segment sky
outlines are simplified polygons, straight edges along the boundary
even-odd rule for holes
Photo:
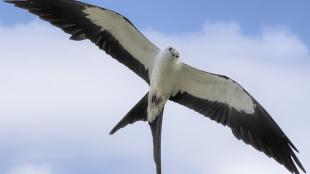
[[[142,122],[132,125],[112,136],[107,134],[113,127],[144,95],[148,89],[147,84],[127,68],[112,59],[88,41],[76,42],[69,40],[67,35],[60,30],[13,6],[0,2],[0,152],[0,174],[61,174],[74,173],[78,174],[121,173],[155,173],[155,167],[153,163],[151,134],[147,124]],[[181,2],[170,0],[149,1],[135,0],[131,1],[89,0],[87,2],[114,10],[126,16],[152,41],[161,48],[173,45],[181,54],[181,59],[185,62],[201,69],[231,77],[239,83],[262,104],[301,152],[297,154],[307,171],[310,163],[309,117],[308,112],[310,92],[310,54],[309,50],[310,40],[310,24],[306,21],[310,16],[308,8],[310,4],[307,0],[296,1],[264,0],[209,1],[195,0]],[[165,108],[162,141],[162,163],[163,173],[196,174],[212,173],[217,174],[245,174],[249,173],[284,174],[289,173],[284,167],[234,137],[230,129],[214,122],[183,106],[168,102]]]

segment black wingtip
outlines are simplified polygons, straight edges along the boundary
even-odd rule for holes
[[[305,169],[299,160],[296,155],[293,151],[294,149],[298,154],[299,152],[299,151],[296,147],[290,140],[289,138],[285,136],[287,141],[289,145],[292,149],[290,150],[292,157],[293,158],[295,162],[301,170],[305,173],[307,173]]]
[[[295,162],[301,170],[305,173],[307,173],[305,169],[297,157],[295,153],[292,153],[292,156]]]
[[[299,152],[299,151],[293,143],[286,137],[287,140],[289,145],[290,145],[290,147],[294,149],[298,154]]]

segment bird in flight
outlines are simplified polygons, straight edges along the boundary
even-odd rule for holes
[[[303,172],[307,173],[296,155],[297,149],[272,118],[262,106],[243,88],[237,83],[228,77],[199,70],[186,64],[181,61],[179,52],[175,48],[171,47],[162,50],[151,42],[125,17],[111,10],[74,0],[5,0],[5,2],[13,4],[18,7],[22,8],[61,29],[65,32],[71,35],[70,39],[78,41],[88,39],[112,57],[129,68],[144,80],[150,86],[149,90],[145,95],[124,117],[112,130],[109,134],[113,134],[120,129],[137,121],[147,121],[150,126],[153,138],[153,152],[156,169],[157,174],[161,174],[161,133],[163,114],[165,105],[169,100],[187,107],[225,126],[230,127],[235,137],[240,140],[271,157],[284,166],[292,173],[299,174],[298,166]]]

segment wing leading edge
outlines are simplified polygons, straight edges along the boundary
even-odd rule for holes
[[[5,2],[13,4],[18,7],[28,10],[29,12],[38,16],[42,19],[61,29],[65,32],[71,35],[70,39],[77,40],[81,40],[88,39],[97,45],[98,47],[129,68],[142,78],[149,84],[149,77],[148,72],[152,67],[153,60],[160,50],[138,31],[134,25],[125,17],[113,11],[77,1],[73,0],[5,0]]]

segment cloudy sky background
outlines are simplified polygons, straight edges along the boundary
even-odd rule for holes
[[[148,91],[148,86],[132,72],[108,56],[88,41],[76,42],[68,40],[68,36],[59,30],[22,11],[1,2],[0,7],[0,126],[0,174],[61,174],[74,173],[78,174],[121,173],[155,173],[152,155],[151,135],[147,124],[140,123],[130,126],[113,136],[107,135],[110,130],[138,101]],[[144,1],[121,2],[122,1],[88,1],[117,11],[127,16],[154,42],[162,48],[172,45],[180,51],[183,61],[205,70],[230,76],[248,90],[268,111],[300,150],[299,158],[307,170],[310,163],[309,117],[308,112],[310,93],[310,54],[309,50],[310,36],[306,31],[310,26],[305,19],[310,17],[305,8],[310,3],[305,1],[286,3],[279,1],[254,1],[250,3],[240,0],[233,4],[224,1],[216,2],[191,1],[177,4],[173,1],[148,2]],[[169,102],[165,109],[162,146],[163,173],[198,174],[204,173],[225,174],[288,173],[282,166],[250,147],[235,139],[230,130],[182,106]]]

